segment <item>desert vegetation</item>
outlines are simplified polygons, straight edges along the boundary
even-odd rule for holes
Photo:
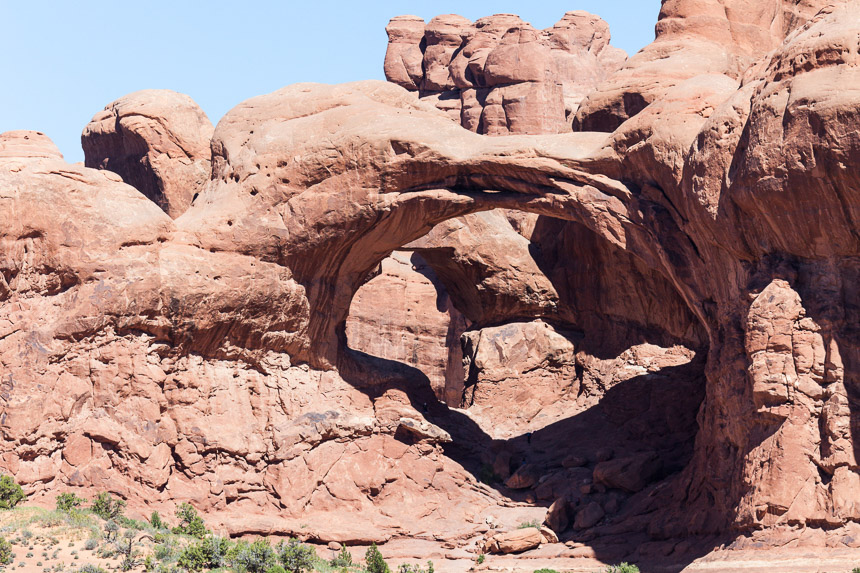
[[[55,573],[107,573],[113,571],[143,571],[147,573],[196,573],[215,570],[242,573],[392,573],[379,548],[373,545],[366,551],[364,563],[355,560],[347,547],[341,547],[330,560],[319,556],[314,547],[295,539],[228,539],[211,532],[192,504],[180,503],[171,519],[153,511],[147,522],[125,516],[126,502],[103,491],[90,501],[68,492],[59,493],[54,510],[19,505],[27,497],[10,476],[1,476],[0,481],[0,562],[0,571]],[[433,573],[433,563],[428,561],[426,568],[418,564],[403,564],[396,569],[397,573]]]

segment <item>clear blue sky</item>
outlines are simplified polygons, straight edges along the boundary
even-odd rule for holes
[[[240,101],[300,81],[338,83],[364,79],[384,79],[382,68],[387,39],[384,29],[391,16],[413,13],[428,20],[438,14],[457,13],[473,20],[496,13],[515,13],[539,28],[550,27],[567,11],[581,9],[600,15],[610,23],[614,44],[633,54],[651,41],[661,0],[432,0],[335,1],[327,0],[212,1],[204,2],[151,0],[136,2],[125,0],[0,0],[0,75],[5,83],[0,93],[0,132],[16,129],[38,129],[52,138],[70,162],[83,160],[79,135],[90,118],[107,104],[125,94],[145,88],[166,88],[189,94],[215,122]]]

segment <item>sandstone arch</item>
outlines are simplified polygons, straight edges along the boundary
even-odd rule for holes
[[[0,360],[3,366],[3,464],[37,493],[48,494],[60,483],[96,489],[116,478],[118,491],[139,501],[193,499],[229,513],[275,501],[289,515],[314,498],[372,512],[387,476],[363,475],[314,490],[303,455],[325,467],[352,440],[384,451],[409,404],[378,404],[345,383],[335,370],[344,366],[340,327],[357,286],[384,255],[453,216],[501,207],[571,219],[640,260],[666,278],[701,324],[709,339],[708,380],[694,458],[683,474],[625,525],[659,538],[695,534],[769,531],[779,528],[856,527],[858,394],[857,279],[858,274],[857,93],[840,87],[857,84],[857,2],[851,0],[814,13],[812,3],[762,3],[775,22],[773,52],[761,55],[746,41],[740,58],[715,51],[710,74],[672,78],[672,85],[647,86],[648,106],[611,113],[614,132],[489,139],[468,132],[398,87],[376,82],[337,86],[297,85],[241,104],[220,122],[213,139],[212,176],[192,206],[175,221],[111,173],[65,164],[39,134],[8,134],[0,140],[0,213],[15,224],[0,229]],[[660,60],[658,45],[588,98],[582,111],[616,109],[618,87]],[[465,475],[426,443],[425,475]],[[295,525],[281,520],[276,525],[246,524],[244,531],[286,531]],[[381,455],[368,461],[396,474],[400,466]],[[705,3],[710,24],[722,22],[718,2]],[[421,448],[397,450],[417,467]],[[684,2],[666,2],[663,29],[671,31],[670,9]],[[347,405],[334,416],[325,409],[331,402]],[[288,390],[302,386],[307,404]],[[477,508],[487,500],[469,489]],[[225,432],[226,421],[242,426]]]

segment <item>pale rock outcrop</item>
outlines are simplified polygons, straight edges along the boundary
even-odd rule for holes
[[[10,131],[0,134],[0,158],[42,158],[63,159],[62,154],[54,143],[44,133],[33,131],[19,130],[21,131]]]
[[[124,180],[156,203],[171,217],[176,218],[184,212],[209,178],[211,155],[209,145],[214,129],[207,116],[189,96],[168,90],[144,90],[127,95],[108,105],[103,112],[96,114],[84,130],[81,139],[87,167],[110,170],[120,175]]]
[[[667,0],[662,3],[656,28],[656,39],[630,59],[586,97],[575,114],[574,129],[585,131],[603,131],[610,132],[660,98],[672,87],[700,74],[723,74],[738,79],[758,60],[780,45],[790,32],[802,25],[828,3],[823,0],[762,0],[755,2],[744,0]]]

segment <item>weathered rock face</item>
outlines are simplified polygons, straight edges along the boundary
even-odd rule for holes
[[[488,135],[561,133],[570,130],[570,121],[582,98],[625,61],[626,53],[610,45],[609,27],[601,18],[581,11],[568,12],[554,27],[539,31],[513,14],[500,14],[480,19],[474,23],[457,15],[438,16],[428,23],[414,16],[403,16],[392,19],[387,28],[389,45],[385,61],[385,73],[388,80],[414,91],[469,130]]]
[[[0,157],[23,157],[27,158],[36,157],[62,159],[63,157],[61,153],[54,143],[44,134],[40,132],[30,131],[11,131],[0,134]]]
[[[426,375],[438,399],[457,408],[463,400],[464,378],[460,337],[468,327],[468,321],[453,305],[447,291],[430,266],[415,252],[399,251],[382,261],[378,274],[360,288],[352,302],[346,325],[346,336],[350,348],[384,359],[404,363],[416,368]]]
[[[206,115],[189,96],[166,90],[142,90],[128,95],[110,104],[85,127],[81,139],[87,167],[110,170],[120,175],[125,182],[133,186],[156,203],[171,217],[176,218],[184,212],[209,178],[211,155],[209,145],[214,128]]]
[[[665,2],[659,35],[675,39],[678,56],[699,58],[726,21],[735,41],[716,56],[729,64],[681,79],[674,56],[646,60],[674,84],[656,88],[640,75],[645,109],[608,114],[621,124],[612,132],[488,138],[463,129],[427,103],[391,83],[365,82],[341,86],[295,85],[242,103],[224,117],[212,137],[212,174],[195,203],[175,221],[114,173],[64,163],[45,139],[34,133],[0,135],[0,253],[0,364],[2,368],[1,464],[31,491],[49,499],[59,488],[112,489],[142,508],[191,500],[236,532],[303,533],[318,540],[382,540],[394,535],[478,541],[492,511],[509,531],[516,522],[502,494],[549,505],[563,498],[586,542],[603,535],[672,536],[758,531],[757,544],[778,528],[821,529],[822,544],[847,545],[858,511],[857,414],[860,251],[857,117],[860,3],[853,0],[820,11],[804,2],[707,3]],[[478,323],[467,336],[469,411],[450,409],[436,401],[428,377],[414,368],[348,349],[346,318],[356,293],[388,255],[408,244],[428,260],[448,248],[435,267],[453,306]],[[422,64],[439,86],[447,86],[442,65],[463,33],[461,21],[448,18],[435,22]],[[616,106],[612,78],[583,104],[582,122]],[[483,223],[494,244],[512,246],[510,252],[463,255]],[[474,215],[495,209],[514,210],[573,223],[522,218]],[[523,27],[497,49],[525,50],[530,31]],[[507,316],[499,300],[511,300],[517,324],[483,323]],[[473,229],[436,226],[469,214]],[[531,409],[507,429],[493,419]],[[766,57],[756,55],[766,38],[783,38]],[[403,49],[404,74],[414,73],[414,52]],[[436,227],[432,243],[413,243]]]
[[[573,128],[584,131],[612,131],[665,94],[667,90],[699,74],[724,74],[738,79],[755,63],[781,44],[787,35],[817,13],[827,2],[820,0],[761,0],[754,2],[743,0],[663,0],[656,29],[656,40],[631,58],[583,101],[576,113]]]

